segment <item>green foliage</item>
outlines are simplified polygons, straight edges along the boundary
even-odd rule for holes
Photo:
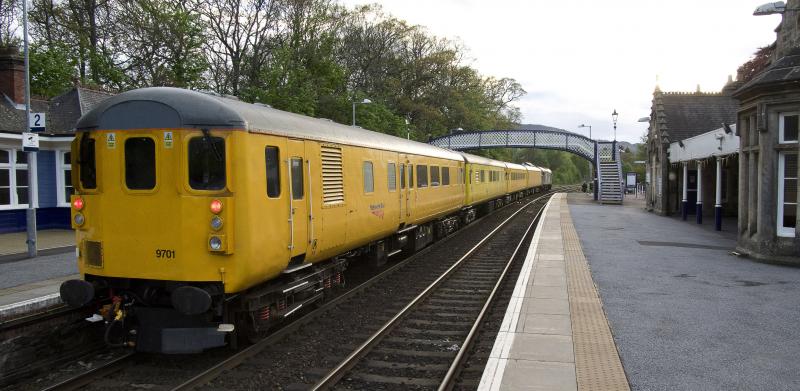
[[[44,47],[36,44],[31,46],[30,57],[30,73],[31,93],[38,96],[51,97],[65,92],[72,84],[72,80],[77,76],[76,67],[77,62],[68,47],[59,45]]]

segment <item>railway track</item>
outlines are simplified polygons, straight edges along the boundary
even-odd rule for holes
[[[168,389],[192,389],[207,385],[214,388],[271,388],[286,386],[307,389],[324,376],[326,369],[335,367],[344,355],[343,349],[355,347],[375,332],[380,324],[392,319],[391,313],[400,309],[394,300],[384,299],[389,294],[398,302],[412,300],[420,292],[404,282],[413,278],[429,284],[452,265],[453,259],[466,253],[479,238],[485,237],[500,220],[507,220],[514,210],[507,207],[481,219],[440,242],[391,266],[378,275],[273,333],[265,339],[235,354],[226,349],[211,351],[198,356],[176,356],[124,355],[91,371],[79,374],[46,389],[50,390],[120,388]],[[464,274],[468,278],[475,278],[474,292],[487,293],[487,282],[481,275],[494,273],[487,270]],[[509,242],[493,245],[499,248],[516,247]],[[453,297],[464,296],[457,288],[450,291]],[[545,196],[565,188],[558,188],[539,197],[540,204]],[[472,257],[478,257],[480,251],[474,249]],[[453,345],[462,346],[460,342],[453,341]],[[226,373],[237,373],[233,377]],[[452,350],[454,357],[458,351]],[[520,213],[524,207],[515,212]]]
[[[324,390],[333,388],[354,389],[386,389],[394,386],[445,390],[451,388],[488,309],[493,302],[507,273],[529,236],[543,209],[538,209],[535,216],[527,226],[506,224],[533,203],[535,199],[503,222],[470,250],[367,340],[348,356],[323,378],[314,385],[313,390]]]

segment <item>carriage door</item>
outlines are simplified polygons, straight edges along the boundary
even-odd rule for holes
[[[411,204],[412,196],[411,191],[412,185],[409,178],[411,165],[407,156],[401,154],[399,159],[400,163],[400,168],[399,172],[400,180],[400,203],[401,201],[400,215],[401,221],[407,222],[410,218],[411,214]]]
[[[309,209],[307,205],[307,201],[309,197],[307,184],[309,179],[306,170],[304,141],[290,139],[287,146],[288,152],[288,170],[287,174],[289,186],[289,202],[290,214],[289,223],[291,231],[289,245],[292,257],[300,256],[306,253],[308,245],[308,235]],[[303,257],[299,257],[301,263]]]

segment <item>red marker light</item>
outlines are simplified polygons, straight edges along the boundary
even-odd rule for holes
[[[221,201],[217,199],[215,199],[210,203],[210,208],[211,212],[215,214],[219,214],[222,210],[223,209],[223,205]]]
[[[72,201],[72,204],[73,208],[79,211],[83,209],[84,207],[84,201],[82,198],[78,197]]]

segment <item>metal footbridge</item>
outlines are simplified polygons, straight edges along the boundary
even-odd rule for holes
[[[597,197],[602,203],[621,203],[623,198],[621,163],[617,142],[597,141],[581,135],[564,130],[544,129],[524,129],[516,130],[461,131],[429,140],[429,144],[453,150],[463,151],[492,148],[534,148],[566,151],[577,155],[591,162],[595,168],[597,175],[596,181]]]

